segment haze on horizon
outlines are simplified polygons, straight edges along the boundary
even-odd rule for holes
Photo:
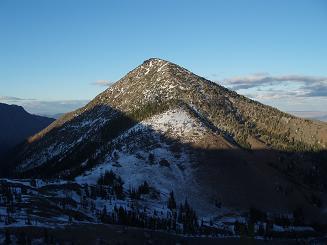
[[[0,60],[0,81],[1,87],[0,102],[21,105],[32,113],[49,115],[71,111],[85,104],[108,86],[150,57],[157,57],[174,62],[201,76],[208,78],[251,98],[286,111],[293,111],[303,116],[326,111],[327,97],[327,34],[324,30],[327,23],[327,3],[323,1],[275,1],[271,2],[255,1],[203,1],[199,2],[167,0],[163,2],[143,1],[43,1],[39,0],[31,1],[5,0],[0,2],[0,27],[1,31]]]

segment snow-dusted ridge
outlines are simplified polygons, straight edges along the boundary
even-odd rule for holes
[[[114,140],[111,144],[118,145],[117,149],[107,155],[106,160],[93,169],[76,178],[76,181],[81,184],[86,183],[91,184],[95,184],[100,175],[107,171],[112,170],[124,179],[125,188],[140,186],[145,180],[165,197],[174,189],[178,195],[181,201],[191,195],[198,196],[200,201],[201,189],[195,181],[193,175],[194,168],[191,157],[188,153],[187,149],[172,149],[172,146],[168,144],[162,136],[166,135],[167,138],[181,140],[185,143],[191,143],[205,136],[207,129],[200,121],[193,117],[186,111],[181,108],[176,108],[154,116],[144,121],[140,122],[126,131]],[[193,203],[200,208],[205,206],[205,202]],[[154,160],[149,160],[150,154]]]

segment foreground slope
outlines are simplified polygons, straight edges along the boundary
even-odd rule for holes
[[[23,177],[62,178],[74,180],[81,184],[96,184],[100,176],[107,170],[111,170],[122,178],[125,191],[135,188],[146,180],[155,191],[157,204],[162,205],[166,203],[170,191],[174,191],[178,203],[187,199],[202,217],[220,217],[229,213],[241,213],[255,207],[265,212],[290,214],[296,209],[301,208],[307,221],[325,220],[326,216],[326,163],[327,124],[298,118],[251,100],[194,74],[175,64],[159,59],[150,59],[132,71],[81,109],[65,115],[39,133],[30,138],[10,163],[15,166],[13,174]]]

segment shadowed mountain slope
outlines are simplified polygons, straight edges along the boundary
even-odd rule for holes
[[[33,135],[41,130],[46,127],[54,121],[54,119],[29,114],[22,107],[14,105],[9,105],[0,103],[0,154],[1,154],[23,141],[28,137]]]
[[[146,61],[98,96],[84,107],[62,117],[48,127],[32,137],[18,149],[10,165],[16,175],[32,177],[52,177],[74,179],[80,183],[94,183],[105,170],[112,170],[124,179],[125,187],[138,185],[145,180],[163,196],[167,196],[170,190],[174,190],[179,201],[187,198],[201,215],[217,215],[230,209],[245,210],[254,206],[270,212],[279,211],[290,212],[299,207],[304,208],[307,219],[325,218],[323,211],[326,207],[326,163],[327,123],[316,122],[295,117],[247,98],[196,75],[177,65],[160,59],[151,59]],[[223,203],[227,210],[217,209],[218,203]]]
[[[266,145],[270,145],[273,149],[298,150],[326,149],[327,133],[326,124],[298,118],[282,112],[276,109],[251,100],[194,74],[178,65],[159,59],[150,59],[129,73],[115,84],[99,95],[86,106],[61,118],[54,124],[31,139],[33,141],[41,137],[52,129],[78,116],[91,110],[95,107],[107,106],[121,112],[127,113],[144,108],[150,104],[155,104],[183,102],[193,109],[198,115],[208,121],[216,128],[232,136],[236,141],[248,147],[255,146],[255,142],[262,142]]]

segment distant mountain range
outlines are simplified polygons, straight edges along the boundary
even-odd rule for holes
[[[54,119],[35,115],[30,114],[25,111],[23,107],[15,105],[9,105],[0,103],[0,155],[7,151],[12,147],[24,141],[28,137],[33,135],[39,131],[46,127],[54,121]]]
[[[325,122],[327,122],[327,111],[289,111],[289,113],[294,115],[297,116],[310,119],[317,120]]]
[[[66,113],[58,113],[56,114],[40,114],[40,116],[51,118],[57,119],[64,115]]]

